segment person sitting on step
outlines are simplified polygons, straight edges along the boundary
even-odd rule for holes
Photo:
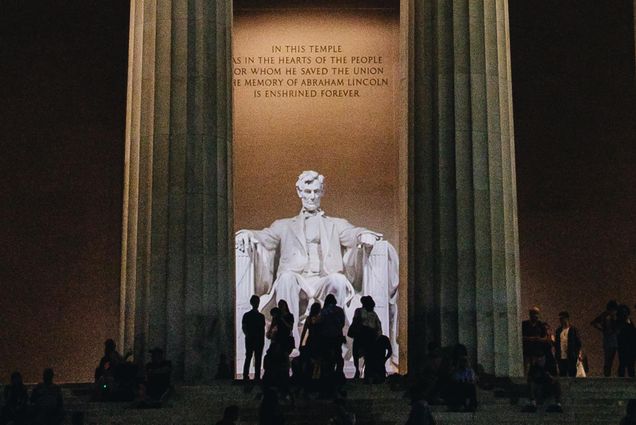
[[[545,356],[533,356],[528,372],[527,379],[530,395],[530,401],[529,405],[525,406],[522,411],[527,412],[537,412],[537,400],[547,399],[552,396],[555,400],[555,404],[550,406],[545,410],[548,412],[562,412],[561,401],[561,387],[558,379],[549,372],[546,366]]]

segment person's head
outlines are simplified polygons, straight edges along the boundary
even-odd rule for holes
[[[558,318],[559,316],[559,321],[562,327],[568,327],[570,324],[570,316],[568,312],[567,311],[563,311],[559,313]]]
[[[234,405],[229,405],[231,406],[227,406],[224,410],[223,419],[225,420],[234,421],[238,420],[239,414],[239,410],[238,406]]]
[[[297,194],[301,200],[304,209],[310,212],[314,212],[320,208],[321,199],[324,194],[324,177],[315,171],[303,171],[299,176],[296,185]]]
[[[606,306],[606,311],[611,314],[616,315],[618,308],[618,304],[616,300],[609,300]]]
[[[104,343],[104,350],[105,354],[109,354],[115,352],[116,350],[116,344],[114,340],[112,339],[107,339]]]
[[[149,351],[151,355],[151,359],[152,363],[160,363],[164,358],[164,350],[158,347],[156,347]]]
[[[43,382],[46,384],[52,384],[53,382],[54,374],[53,369],[49,368],[48,368],[43,371]]]
[[[23,385],[23,381],[21,373],[17,371],[14,371],[11,375],[10,379],[11,381],[11,385],[14,386],[21,386]]]
[[[278,307],[280,311],[281,314],[287,314],[290,312],[289,309],[287,302],[283,299],[282,299],[278,301]]]
[[[376,304],[371,296],[364,296],[366,297],[362,297],[361,301],[362,305],[365,309],[366,310],[370,312],[373,311],[374,308]]]
[[[460,368],[467,368],[469,367],[469,363],[468,356],[466,355],[460,355],[458,358],[457,362],[457,366]]]
[[[335,296],[332,294],[328,294],[325,299],[324,304],[326,306],[332,305],[336,305],[337,303]]]
[[[436,348],[434,349],[429,351],[427,356],[428,358],[429,366],[433,368],[434,370],[438,370],[441,367],[443,360],[441,349],[442,348]]]
[[[629,318],[630,314],[630,310],[628,306],[623,304],[622,304],[618,306],[617,313],[617,317],[619,320],[623,320],[625,321]]]
[[[319,302],[314,302],[311,306],[310,308],[309,317],[313,317],[318,315],[319,314],[321,310],[321,306]]]
[[[536,323],[539,319],[540,313],[540,309],[536,306],[535,306],[529,309],[529,317],[531,322]]]
[[[258,296],[254,295],[252,295],[250,299],[250,305],[251,305],[253,309],[258,309],[260,303],[260,299]]]
[[[281,311],[278,307],[274,307],[270,310],[270,314],[272,318],[277,318],[280,316],[281,312]]]

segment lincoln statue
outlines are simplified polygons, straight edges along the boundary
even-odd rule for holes
[[[321,207],[321,200],[325,192],[324,176],[315,171],[303,171],[296,182],[296,191],[302,202],[302,208],[297,216],[274,221],[270,227],[260,230],[241,230],[236,233],[237,258],[241,255],[248,255],[253,269],[253,288],[243,294],[244,298],[250,291],[261,297],[261,305],[267,313],[267,305],[282,299],[286,300],[298,326],[294,326],[294,334],[297,346],[299,342],[299,327],[305,319],[307,307],[316,301],[322,302],[329,293],[336,297],[338,305],[344,308],[349,322],[362,295],[373,295],[379,307],[385,309],[383,328],[395,347],[396,343],[397,315],[396,303],[398,280],[398,257],[395,249],[382,238],[382,234],[350,224],[346,219],[329,216]],[[241,303],[241,291],[237,290],[237,303]],[[241,284],[241,276],[237,276],[237,285]]]

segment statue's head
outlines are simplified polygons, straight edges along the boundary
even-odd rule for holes
[[[302,201],[303,208],[308,211],[312,212],[320,208],[321,199],[324,193],[324,176],[314,171],[303,171],[299,176],[296,185],[297,194]]]

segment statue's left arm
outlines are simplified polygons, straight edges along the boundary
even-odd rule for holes
[[[381,240],[383,235],[381,233],[375,232],[363,227],[354,226],[344,219],[337,219],[337,223],[336,223],[339,235],[341,245],[348,249],[356,247],[361,244],[371,245],[376,241]]]

